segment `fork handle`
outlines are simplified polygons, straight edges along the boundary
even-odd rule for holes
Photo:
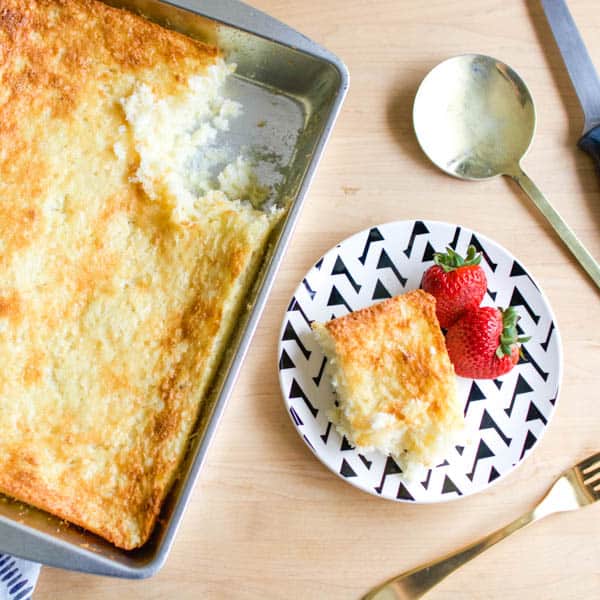
[[[450,554],[409,571],[389,580],[363,597],[363,600],[411,600],[419,598],[457,569],[503,539],[520,529],[538,519],[541,515],[529,511],[509,524],[470,544]]]

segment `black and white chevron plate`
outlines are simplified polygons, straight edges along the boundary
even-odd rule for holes
[[[548,301],[522,265],[502,247],[482,235],[460,226],[428,221],[403,221],[384,224],[361,232],[347,239],[325,254],[308,273],[296,290],[284,318],[279,346],[279,370],[281,387],[288,412],[301,437],[323,463],[346,481],[370,493],[389,499],[413,502],[440,502],[481,491],[514,469],[529,453],[543,434],[553,414],[562,374],[562,352],[559,334]],[[430,470],[424,469],[407,481],[394,460],[376,452],[360,453],[339,435],[327,418],[327,412],[334,402],[334,393],[324,373],[325,359],[311,335],[310,321],[325,321],[418,287],[423,273],[432,263],[433,253],[449,246],[463,254],[471,243],[483,253],[482,265],[486,272],[489,288],[483,303],[501,307],[514,306],[521,316],[519,328],[532,339],[523,346],[523,358],[511,372],[496,380],[473,380],[457,377],[458,394],[464,405],[467,426],[464,441],[453,449],[441,464]]]

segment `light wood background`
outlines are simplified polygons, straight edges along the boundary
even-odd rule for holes
[[[150,581],[119,581],[44,568],[34,600],[128,598],[297,598],[354,599],[386,578],[453,549],[501,525],[528,509],[561,470],[600,447],[600,295],[519,190],[505,179],[469,184],[447,177],[428,163],[416,143],[411,124],[412,101],[419,81],[439,61],[461,52],[485,52],[506,61],[524,77],[538,105],[538,132],[523,165],[595,255],[600,259],[600,177],[587,157],[574,147],[584,120],[537,0],[304,0],[253,0],[254,5],[295,27],[341,56],[351,71],[351,89],[317,175],[258,331],[166,566]],[[565,362],[564,380],[556,415],[543,440],[520,468],[486,492],[448,504],[428,506],[399,505],[366,495],[334,476],[315,459],[298,437],[282,404],[276,373],[277,335],[286,305],[298,281],[322,252],[354,232],[381,222],[417,217],[461,223],[492,237],[515,254],[541,283],[554,309],[563,338]],[[456,599],[580,599],[600,597],[600,505],[546,519],[489,551],[444,582],[430,597]],[[600,5],[597,0],[571,0],[570,4],[592,56],[600,69]]]

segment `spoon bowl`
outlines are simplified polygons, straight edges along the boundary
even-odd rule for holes
[[[560,237],[596,284],[600,288],[600,267],[566,223],[520,166],[520,162],[531,144],[535,131],[536,120],[534,103],[528,88],[516,72],[506,64],[492,57],[476,54],[467,54],[448,59],[435,67],[423,80],[416,94],[413,110],[414,129],[420,146],[433,163],[450,175],[467,180],[484,180],[504,174],[514,179],[548,220]]]
[[[490,57],[470,54],[452,58],[436,66],[421,83],[414,104],[413,119],[417,138],[423,150],[436,165],[447,173],[460,178],[474,180],[487,179],[507,172],[510,166],[518,163],[529,147],[534,134],[536,120],[533,99],[522,79],[508,66]]]

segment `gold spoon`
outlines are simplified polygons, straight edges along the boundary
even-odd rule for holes
[[[535,130],[536,116],[532,97],[522,79],[507,65],[489,56],[474,54],[468,54],[451,58],[437,65],[425,78],[418,89],[413,108],[413,120],[417,138],[424,152],[437,166],[450,175],[467,180],[482,180],[505,174],[514,179],[542,213],[598,287],[600,287],[600,266],[566,223],[520,166],[520,161],[529,148]]]

